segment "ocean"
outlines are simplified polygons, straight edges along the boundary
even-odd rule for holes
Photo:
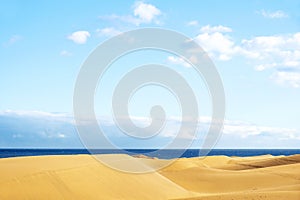
[[[23,156],[32,156],[55,155],[69,155],[86,154],[90,154],[89,150],[83,149],[0,149],[0,158],[16,157]],[[264,155],[268,154],[276,156],[281,155],[289,155],[300,154],[300,149],[213,149],[206,155],[211,156],[215,155],[236,156],[242,157],[249,156],[253,156]],[[142,154],[148,156],[155,157],[163,159],[169,159],[176,158],[179,152],[183,150],[173,149],[166,149],[158,151],[155,149],[127,149],[125,152],[130,155],[137,155]],[[186,149],[180,157],[185,157],[187,158],[201,156],[201,150],[199,155],[199,150],[195,149]],[[112,154],[125,153],[124,150],[99,149],[92,152],[99,154]]]

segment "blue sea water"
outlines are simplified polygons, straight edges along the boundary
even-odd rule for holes
[[[179,152],[182,157],[194,157],[206,155],[205,151],[205,155],[203,152],[196,149],[189,149],[184,151],[175,149],[166,149],[157,151],[156,149],[131,149],[123,150],[100,149],[92,151],[93,153],[102,154],[111,154],[126,153],[130,155],[144,154],[148,156],[167,159],[176,158]],[[0,158],[16,157],[23,156],[30,156],[53,155],[65,155],[88,154],[92,154],[88,150],[84,149],[0,149]],[[214,149],[208,152],[208,156],[216,155],[235,156],[245,157],[246,156],[254,156],[270,154],[275,156],[280,155],[289,155],[300,154],[300,149]]]

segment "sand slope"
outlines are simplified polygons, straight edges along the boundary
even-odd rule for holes
[[[90,156],[84,155],[76,156],[53,156],[4,159],[0,160],[0,199],[92,199],[166,199],[190,196],[188,191],[179,186],[158,173],[136,174],[123,173],[109,168],[101,164]],[[124,160],[130,156],[124,155],[113,155],[119,157]]]
[[[274,157],[270,155],[244,158],[220,156],[215,156],[203,158],[185,158],[179,159],[171,165],[157,172],[142,174],[125,173],[114,170],[100,163],[88,155],[78,155],[74,156],[43,156],[0,159],[0,200],[10,199],[14,200],[21,199],[213,199],[279,199],[300,200],[300,155]],[[137,167],[140,163],[135,163],[129,155],[106,155],[107,159],[111,157],[121,159],[119,164]],[[150,166],[158,166],[166,161],[157,159],[149,159],[143,157],[139,158]]]

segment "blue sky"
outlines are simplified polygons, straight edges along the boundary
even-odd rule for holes
[[[0,147],[21,146],[50,146],[57,144],[63,147],[69,144],[79,145],[75,131],[69,118],[72,113],[72,106],[74,85],[82,63],[100,43],[121,32],[144,27],[157,27],[175,30],[192,38],[206,50],[215,64],[223,81],[226,97],[226,121],[222,138],[218,143],[219,147],[234,148],[235,146],[252,148],[263,147],[300,148],[300,142],[300,12],[300,1],[253,1],[249,2],[233,1],[122,1],[118,2],[100,1],[82,1],[72,2],[50,1],[46,2],[34,1],[1,1],[0,12],[0,56],[0,90],[1,140]],[[153,51],[134,53],[120,59],[112,65],[97,92],[95,110],[100,117],[111,115],[110,98],[115,85],[123,74],[138,65],[151,62],[166,64],[186,78],[194,90],[200,105],[199,112],[206,119],[211,113],[209,95],[204,84],[183,61],[171,54]],[[157,104],[163,105],[169,118],[173,119],[181,113],[176,101],[171,94],[157,87],[149,87],[138,92],[130,103],[130,114],[140,117],[137,121],[142,123],[152,105]],[[24,132],[21,127],[17,130],[15,124],[25,124],[29,130]],[[178,122],[173,120],[166,132],[175,132],[176,128],[171,125]],[[126,144],[128,140],[117,137],[114,141]],[[32,134],[41,139],[34,143]],[[59,126],[52,126],[52,122],[58,122]],[[36,115],[46,120],[37,120]],[[30,130],[31,126],[37,128]]]

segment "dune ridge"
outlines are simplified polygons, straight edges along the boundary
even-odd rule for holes
[[[214,156],[191,158],[181,158],[175,161],[170,165],[155,172],[140,174],[127,173],[115,170],[101,163],[89,155],[68,155],[64,156],[43,156],[8,158],[0,159],[0,200],[37,199],[158,199],[175,199],[186,200],[207,199],[211,200],[218,199],[222,200],[233,199],[270,199],[275,200],[279,199],[300,200],[300,155],[286,156],[273,156],[269,155],[250,157],[238,157]],[[126,155],[98,155],[110,159],[119,159],[118,165],[125,165],[134,168],[141,163],[150,168],[164,164],[168,160],[149,158],[141,155],[134,157]]]

